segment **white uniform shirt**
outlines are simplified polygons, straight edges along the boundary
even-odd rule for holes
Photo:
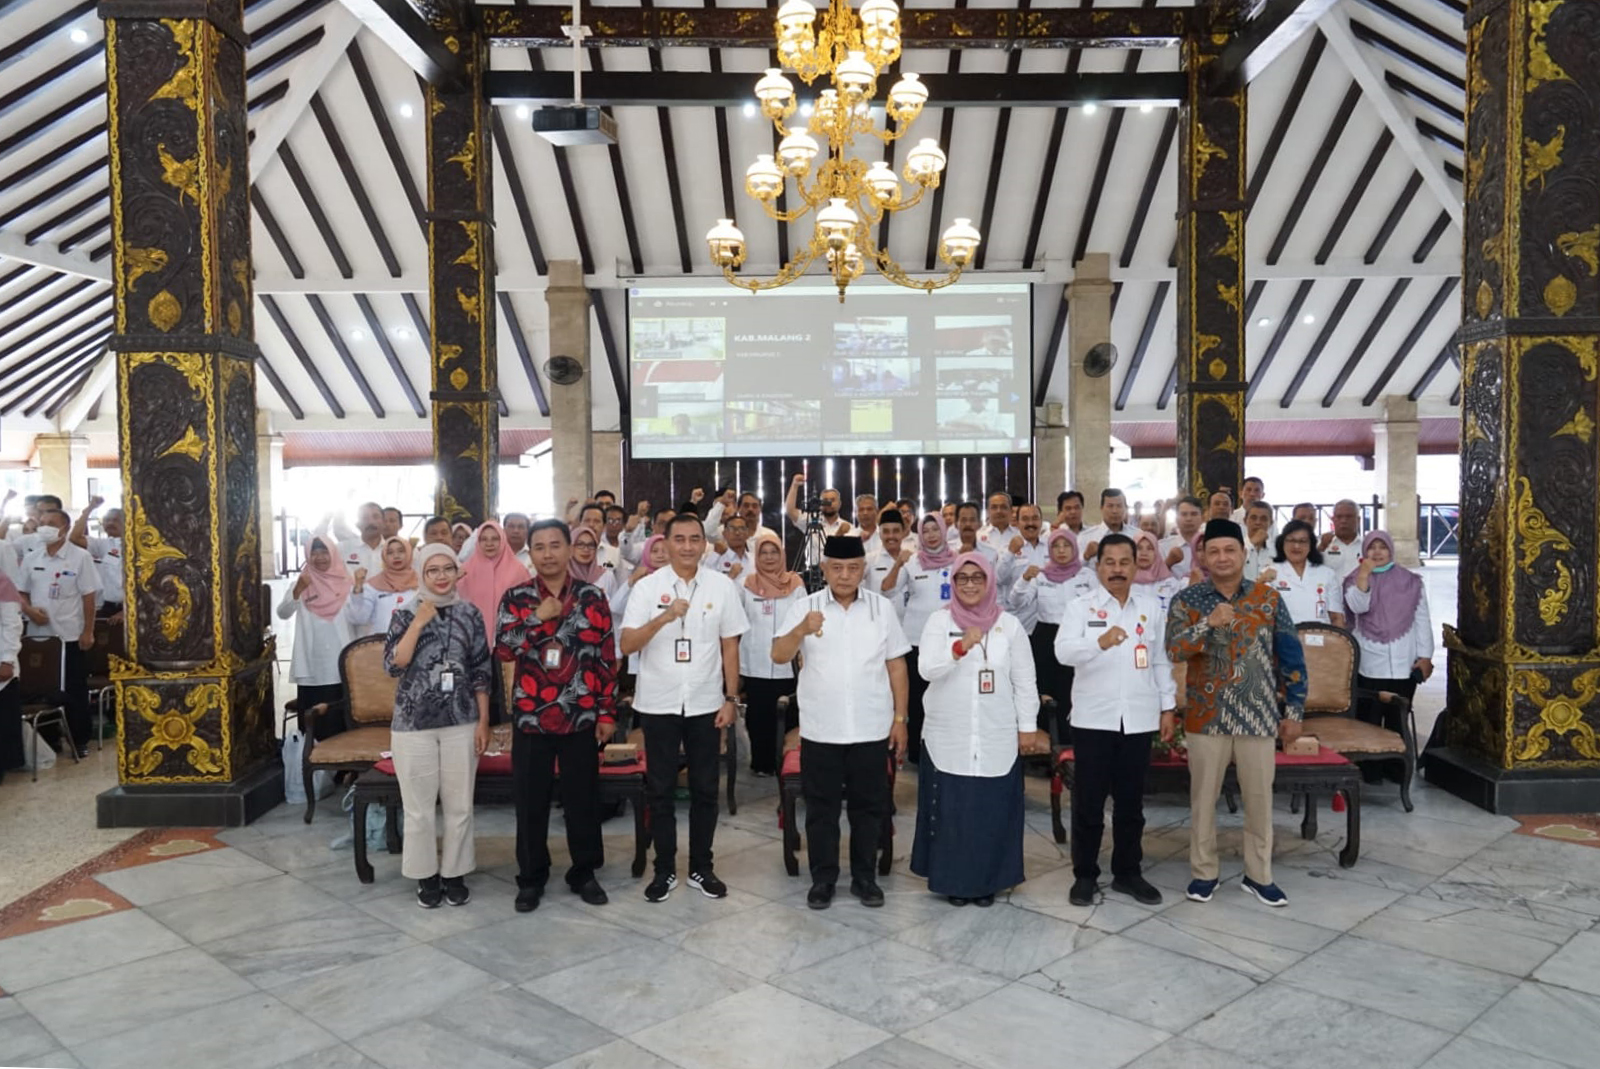
[[[1432,660],[1435,646],[1427,597],[1424,589],[1409,631],[1393,642],[1381,643],[1365,637],[1356,619],[1348,621],[1347,626],[1356,636],[1361,651],[1359,674],[1374,679],[1405,679],[1410,676],[1414,662],[1421,657]],[[1342,591],[1347,613],[1357,617],[1371,607],[1370,592],[1363,592],[1353,584]]]
[[[1276,574],[1270,585],[1284,603],[1295,623],[1320,621],[1329,622],[1329,613],[1344,613],[1342,582],[1327,565],[1313,565],[1308,562],[1303,575],[1296,573],[1293,565],[1286,561],[1273,564]]]
[[[1018,553],[1012,554],[1009,549],[1009,542],[1000,548],[996,569],[996,578],[1003,608],[1017,616],[1027,632],[1031,634],[1037,619],[1031,607],[1025,609],[1011,600],[1015,582],[1032,566],[1043,568],[1049,561],[1047,542],[1042,538],[1036,543],[1031,544],[1025,541]]]
[[[741,636],[750,629],[735,583],[716,571],[701,566],[693,578],[684,582],[669,564],[637,582],[629,596],[624,613],[623,630],[643,628],[679,597],[691,605],[683,619],[666,624],[639,652],[634,708],[640,713],[693,716],[718,712],[725,700],[721,639]],[[688,641],[688,661],[677,660],[680,639]]]
[[[1020,622],[1030,617],[1035,623],[1026,627],[1030,636],[1038,624],[1059,625],[1068,602],[1084,596],[1097,589],[1098,584],[1094,569],[1083,567],[1070,579],[1062,583],[1053,582],[1041,571],[1031,580],[1023,579],[1024,572],[1019,574],[1010,591],[1011,602],[1018,607],[1014,612]]]
[[[366,630],[372,619],[376,601],[373,588],[365,585],[359,594],[352,590],[341,612],[330,620],[313,613],[294,596],[294,581],[290,581],[277,608],[278,617],[285,619],[294,618],[295,622],[291,661],[291,680],[298,685],[332,685],[340,682],[339,658],[342,651],[358,634],[356,629]]]
[[[123,603],[125,595],[123,564],[123,539],[108,537],[86,537],[87,548],[98,570],[101,586],[97,600],[97,606],[106,602],[113,602],[119,606]]]
[[[1338,580],[1342,583],[1343,579],[1356,569],[1360,561],[1362,540],[1359,535],[1355,541],[1345,543],[1336,536],[1331,539],[1327,548],[1323,550],[1324,564],[1332,570]]]
[[[1174,575],[1181,579],[1187,579],[1193,567],[1193,553],[1192,538],[1186,538],[1181,534],[1173,534],[1159,541],[1159,548],[1164,560],[1173,548],[1182,546],[1183,556],[1182,560],[1169,566]]]
[[[13,602],[0,603],[0,664],[9,665],[12,670],[10,678],[0,682],[0,691],[17,679],[20,673],[19,657],[24,628],[24,620],[19,603]]]
[[[343,558],[347,573],[353,577],[356,568],[363,568],[367,570],[369,578],[380,574],[384,568],[383,555],[384,542],[381,538],[377,547],[370,547],[358,539],[339,543],[339,550]]]
[[[618,545],[612,545],[602,534],[597,552],[597,560],[608,570],[619,574],[620,579],[625,580],[628,573],[631,569],[627,560],[624,555],[624,542],[619,541]]]
[[[414,607],[417,596],[417,590],[393,591],[380,590],[369,585],[364,588],[370,590],[373,597],[374,606],[369,633],[386,635],[394,612],[402,608]]]
[[[806,635],[801,642],[802,666],[796,679],[801,736],[813,742],[843,744],[887,740],[892,726],[894,709],[886,661],[903,657],[911,650],[898,618],[885,598],[862,589],[847,610],[827,588],[793,601],[777,630],[785,635],[800,625],[809,611],[820,611],[825,620],[821,635]]]
[[[1153,583],[1134,583],[1134,589],[1145,592],[1156,599],[1160,616],[1164,622],[1173,598],[1187,585],[1181,580],[1173,576]]]
[[[990,546],[1002,559],[1009,554],[1011,539],[1021,536],[1022,532],[1017,526],[1013,525],[1003,529],[996,528],[991,524],[986,523],[978,530],[977,541]]]
[[[1107,523],[1100,523],[1084,529],[1078,536],[1079,546],[1084,555],[1085,560],[1093,559],[1088,554],[1088,549],[1091,543],[1097,543],[1103,540],[1108,534],[1119,533],[1136,540],[1139,532],[1137,525],[1130,522],[1125,522],[1114,530]]]
[[[1176,707],[1176,685],[1167,655],[1164,631],[1165,619],[1152,595],[1134,588],[1123,606],[1104,588],[1068,605],[1054,643],[1058,661],[1075,669],[1072,697],[1073,727],[1133,734],[1160,730],[1160,712]],[[1101,650],[1099,640],[1113,627],[1122,627],[1128,637],[1123,643]],[[1139,668],[1137,646],[1145,646],[1147,667]]]
[[[858,525],[854,532],[862,537],[864,551],[869,559],[875,554],[882,551],[881,532],[875,527],[870,536],[865,535]]]
[[[914,555],[903,570],[907,576],[905,611],[902,618],[903,626],[908,637],[919,640],[928,619],[935,611],[948,605],[953,595],[951,577],[952,567],[948,565],[928,570],[922,566],[918,557]]]
[[[1274,567],[1275,547],[1271,538],[1263,545],[1258,547],[1250,543],[1247,534],[1245,545],[1245,557],[1243,573],[1244,578],[1255,581],[1262,570]]]
[[[33,606],[44,610],[50,619],[46,625],[27,623],[28,634],[41,637],[56,636],[68,642],[77,640],[83,633],[85,625],[83,596],[97,594],[100,589],[99,573],[89,552],[68,542],[53,556],[42,544],[29,551],[23,559],[18,574],[20,591],[27,594]]]
[[[802,584],[782,598],[761,598],[740,581],[736,582],[742,605],[751,628],[740,640],[740,671],[743,676],[762,679],[790,679],[795,676],[792,664],[776,664],[771,657],[772,641],[781,633],[780,624],[787,616],[790,606],[807,595]]]
[[[868,553],[866,570],[863,588],[888,599],[903,625],[906,609],[906,599],[909,583],[909,569],[916,558],[900,568],[893,584],[886,591],[882,585],[894,568],[895,559],[880,547],[878,551]]]
[[[957,660],[952,646],[963,635],[947,607],[931,614],[921,635],[918,671],[929,684],[924,696],[923,748],[940,771],[957,775],[992,777],[1007,775],[1019,757],[1018,734],[1035,731],[1040,704],[1033,656],[1028,638],[1016,616],[1003,612],[982,643]],[[992,693],[982,693],[983,672],[992,672]]]
[[[737,553],[730,547],[719,554],[711,553],[705,565],[727,576],[733,565],[740,565],[740,571],[734,582],[740,582],[755,572],[755,558],[747,544],[744,554]]]

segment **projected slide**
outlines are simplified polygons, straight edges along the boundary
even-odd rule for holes
[[[717,285],[661,285],[630,288],[630,348],[633,454],[637,458],[734,457],[805,453],[836,455],[1002,453],[1028,450],[1030,438],[1031,322],[1029,287],[1024,284],[964,284],[930,295],[891,286],[856,283],[842,306],[833,290],[799,284],[755,297]]]

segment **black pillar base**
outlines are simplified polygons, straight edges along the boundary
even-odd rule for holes
[[[211,786],[181,786],[115,787],[97,796],[97,823],[99,827],[239,827],[248,824],[284,801],[283,767],[274,760],[234,783]]]
[[[1600,811],[1600,769],[1507,770],[1496,767],[1471,754],[1444,747],[1428,750],[1424,760],[1426,781],[1491,812],[1507,815],[1589,813]]]

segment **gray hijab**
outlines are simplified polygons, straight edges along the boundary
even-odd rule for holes
[[[417,547],[414,565],[419,577],[417,595],[420,600],[428,602],[439,608],[457,604],[460,600],[454,585],[447,594],[439,595],[429,589],[424,573],[428,561],[436,557],[444,557],[457,564],[455,550],[447,544],[432,543]]]

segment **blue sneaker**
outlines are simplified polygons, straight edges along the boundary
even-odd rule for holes
[[[1186,895],[1189,900],[1202,903],[1211,901],[1219,881],[1215,879],[1210,880],[1194,879],[1189,884],[1186,891]]]
[[[1286,895],[1275,883],[1260,884],[1247,877],[1242,877],[1241,886],[1243,891],[1252,895],[1261,902],[1272,907],[1284,907],[1288,905],[1288,899]]]

